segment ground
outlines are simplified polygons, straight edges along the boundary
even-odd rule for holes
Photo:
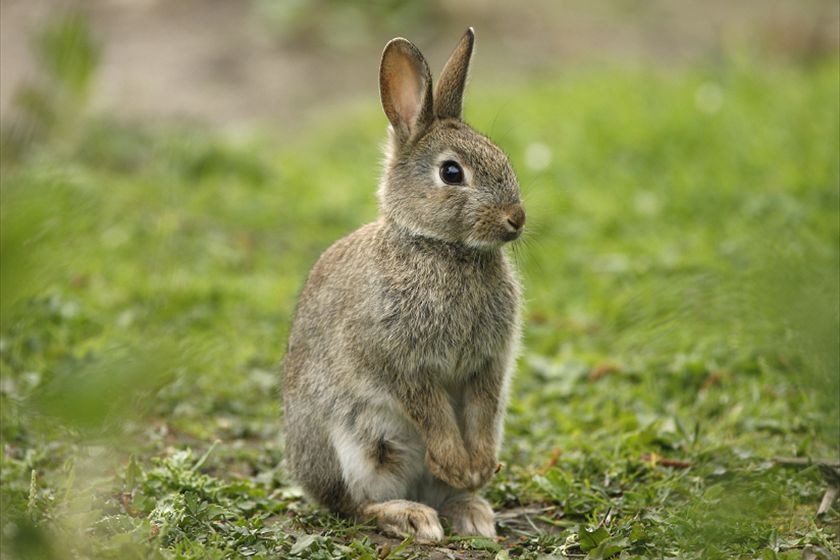
[[[508,151],[520,179],[528,215],[527,236],[510,249],[523,275],[526,297],[524,349],[511,392],[501,470],[483,492],[498,511],[499,541],[456,538],[436,548],[383,537],[370,526],[349,524],[307,503],[284,469],[278,370],[296,297],[308,269],[329,244],[376,216],[375,192],[384,122],[375,100],[310,123],[293,142],[180,124],[139,122],[79,109],[90,97],[84,42],[72,22],[43,40],[46,56],[70,29],[76,38],[72,73],[57,64],[4,130],[2,172],[2,246],[0,339],[2,426],[2,549],[18,558],[514,558],[835,558],[840,552],[837,504],[817,515],[840,453],[838,328],[840,324],[840,79],[836,52],[803,58],[773,57],[745,49],[674,67],[596,65],[469,92],[466,118]]]

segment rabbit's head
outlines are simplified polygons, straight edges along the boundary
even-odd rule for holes
[[[434,92],[428,66],[423,56],[413,44],[402,38],[392,39],[384,49],[380,70],[380,91],[383,109],[391,124],[384,172],[379,191],[382,214],[399,226],[412,233],[481,249],[493,249],[520,236],[525,222],[525,214],[520,201],[518,182],[507,157],[493,142],[470,127],[461,119],[463,94],[474,43],[474,33],[471,27],[464,35],[443,69]]]

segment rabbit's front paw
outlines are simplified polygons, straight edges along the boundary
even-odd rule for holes
[[[494,452],[484,453],[473,454],[471,461],[471,474],[473,478],[473,482],[472,489],[476,489],[484,486],[491,480],[497,470],[498,466],[497,458]]]
[[[465,450],[453,446],[436,452],[431,449],[427,450],[425,462],[430,472],[436,477],[454,488],[463,489],[470,489],[474,488],[475,476],[470,467],[470,462]]]

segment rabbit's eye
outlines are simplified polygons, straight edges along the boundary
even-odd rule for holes
[[[455,161],[448,160],[443,162],[440,168],[440,176],[444,183],[451,185],[459,185],[463,184],[464,178],[463,168]]]

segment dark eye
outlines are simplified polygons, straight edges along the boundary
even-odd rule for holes
[[[443,162],[440,168],[440,176],[444,183],[451,185],[459,185],[463,184],[464,178],[464,174],[460,165],[454,161],[448,160]]]

